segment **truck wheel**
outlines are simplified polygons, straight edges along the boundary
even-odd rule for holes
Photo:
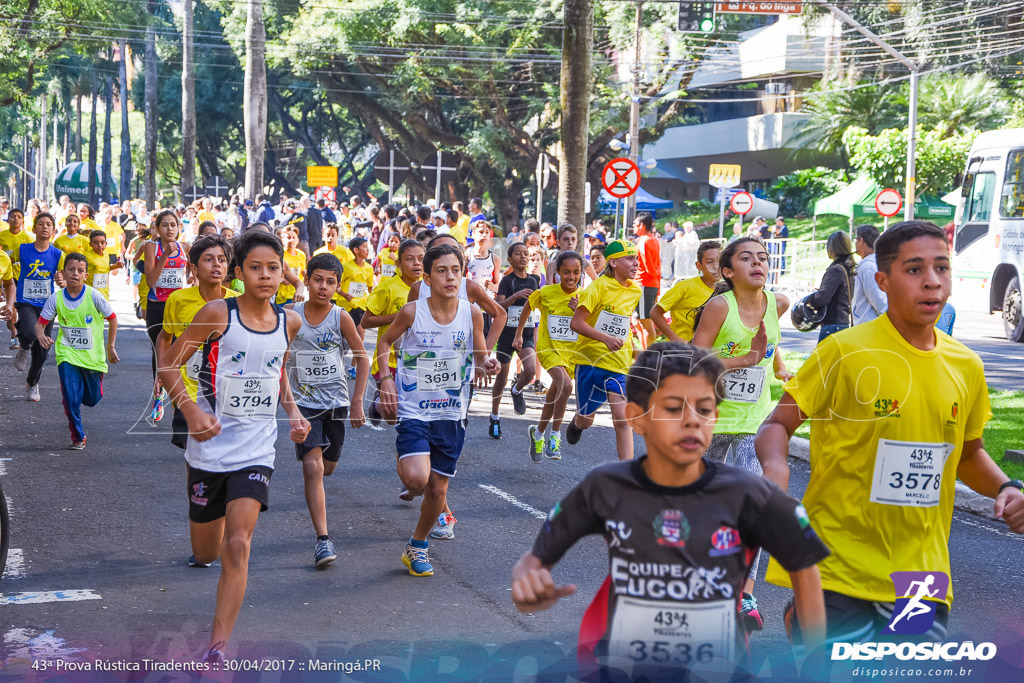
[[[1011,279],[1006,288],[1003,300],[1003,315],[1006,339],[1015,342],[1024,342],[1024,307],[1022,307],[1022,294],[1019,276]]]

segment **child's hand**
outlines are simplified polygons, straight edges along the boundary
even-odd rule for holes
[[[48,336],[44,335],[37,336],[37,341],[44,350],[47,350],[51,348],[54,342],[53,339]]]
[[[365,423],[365,417],[363,408],[361,402],[358,401],[353,403],[350,409],[350,424],[352,428],[361,428]]]
[[[381,382],[378,389],[379,391],[378,406],[382,415],[388,420],[394,420],[397,415],[397,399],[394,382],[393,378],[388,378]],[[387,379],[391,379],[390,383]]]
[[[483,364],[482,368],[486,375],[490,376],[495,375],[500,371],[501,363],[495,358],[491,357],[486,359]]]
[[[524,574],[513,580],[512,587],[512,595],[513,601],[518,610],[525,613],[529,613],[547,609],[554,605],[558,599],[574,594],[577,590],[575,585],[555,585],[550,570],[543,568],[527,570]]]
[[[522,350],[523,339],[522,335],[518,334],[514,338],[512,344],[512,348],[518,351]]]
[[[610,351],[614,352],[620,349],[624,345],[624,340],[618,337],[614,337],[610,335],[605,335],[606,339],[604,341],[605,345]]]
[[[290,428],[290,439],[295,443],[302,443],[306,438],[311,428],[310,423],[298,413],[298,416],[289,418]]]
[[[119,357],[113,345],[107,345],[107,358],[109,363],[114,364],[119,363]]]
[[[568,304],[571,310],[576,311],[578,304],[578,295],[569,299]]]
[[[196,409],[186,414],[186,421],[188,425],[190,437],[199,442],[204,442],[210,440],[221,432],[221,425],[215,416],[199,410],[197,406]]]
[[[758,330],[751,342],[751,350],[747,355],[751,365],[757,365],[760,361],[764,359],[767,352],[767,333],[762,319]]]

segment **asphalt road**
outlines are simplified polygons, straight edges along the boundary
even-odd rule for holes
[[[490,440],[485,433],[489,401],[475,400],[466,445],[449,497],[458,521],[455,540],[431,542],[434,578],[412,578],[398,559],[415,521],[418,509],[398,500],[392,433],[362,429],[349,432],[340,466],[327,483],[329,521],[340,559],[324,572],[312,568],[314,536],[304,502],[301,473],[285,431],[279,439],[270,510],[261,516],[254,538],[247,595],[228,653],[247,668],[263,668],[237,680],[305,680],[315,662],[348,664],[379,659],[382,671],[353,672],[354,680],[528,680],[536,670],[562,671],[572,654],[582,613],[607,572],[603,540],[593,536],[576,546],[556,569],[556,579],[579,585],[579,593],[547,612],[523,616],[512,607],[509,591],[511,566],[531,545],[545,512],[591,467],[614,459],[614,439],[607,413],[560,462],[530,463],[526,447],[526,426],[538,416],[541,396],[530,396],[527,416],[517,417],[505,402],[504,440]],[[219,571],[187,568],[189,549],[183,456],[169,441],[169,425],[154,429],[143,422],[150,382],[148,343],[141,325],[121,304],[120,362],[108,375],[99,407],[84,410],[89,446],[82,453],[64,450],[68,440],[53,360],[43,372],[41,404],[24,401],[23,377],[12,368],[10,351],[0,355],[0,478],[12,511],[12,552],[0,590],[0,680],[40,680],[54,678],[59,661],[64,668],[91,662],[193,661],[207,643]],[[957,600],[951,622],[951,638],[994,642],[1023,668],[1024,626],[1018,605],[1024,593],[1024,542],[997,523],[957,511],[953,520],[951,546]],[[767,624],[751,641],[762,680],[792,680],[792,666],[781,618],[788,591],[761,583],[757,592]],[[792,492],[799,495],[808,480],[806,465],[793,460]],[[1005,680],[991,668],[957,680]],[[115,674],[94,672],[73,680],[107,680]],[[347,680],[343,674],[328,673],[321,680]],[[152,670],[146,680],[164,680]]]

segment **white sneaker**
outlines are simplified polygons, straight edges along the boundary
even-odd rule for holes
[[[39,402],[41,399],[40,393],[38,385],[32,385],[28,387],[26,400],[32,402]]]
[[[25,371],[28,365],[29,357],[29,351],[24,349],[19,348],[14,359],[14,366],[17,371],[21,372]]]

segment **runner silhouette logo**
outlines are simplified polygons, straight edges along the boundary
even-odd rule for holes
[[[949,588],[949,576],[943,572],[927,572],[906,571],[890,573],[894,586],[896,598],[893,613],[893,618],[883,632],[909,635],[926,633],[933,625],[937,605],[944,601]]]

